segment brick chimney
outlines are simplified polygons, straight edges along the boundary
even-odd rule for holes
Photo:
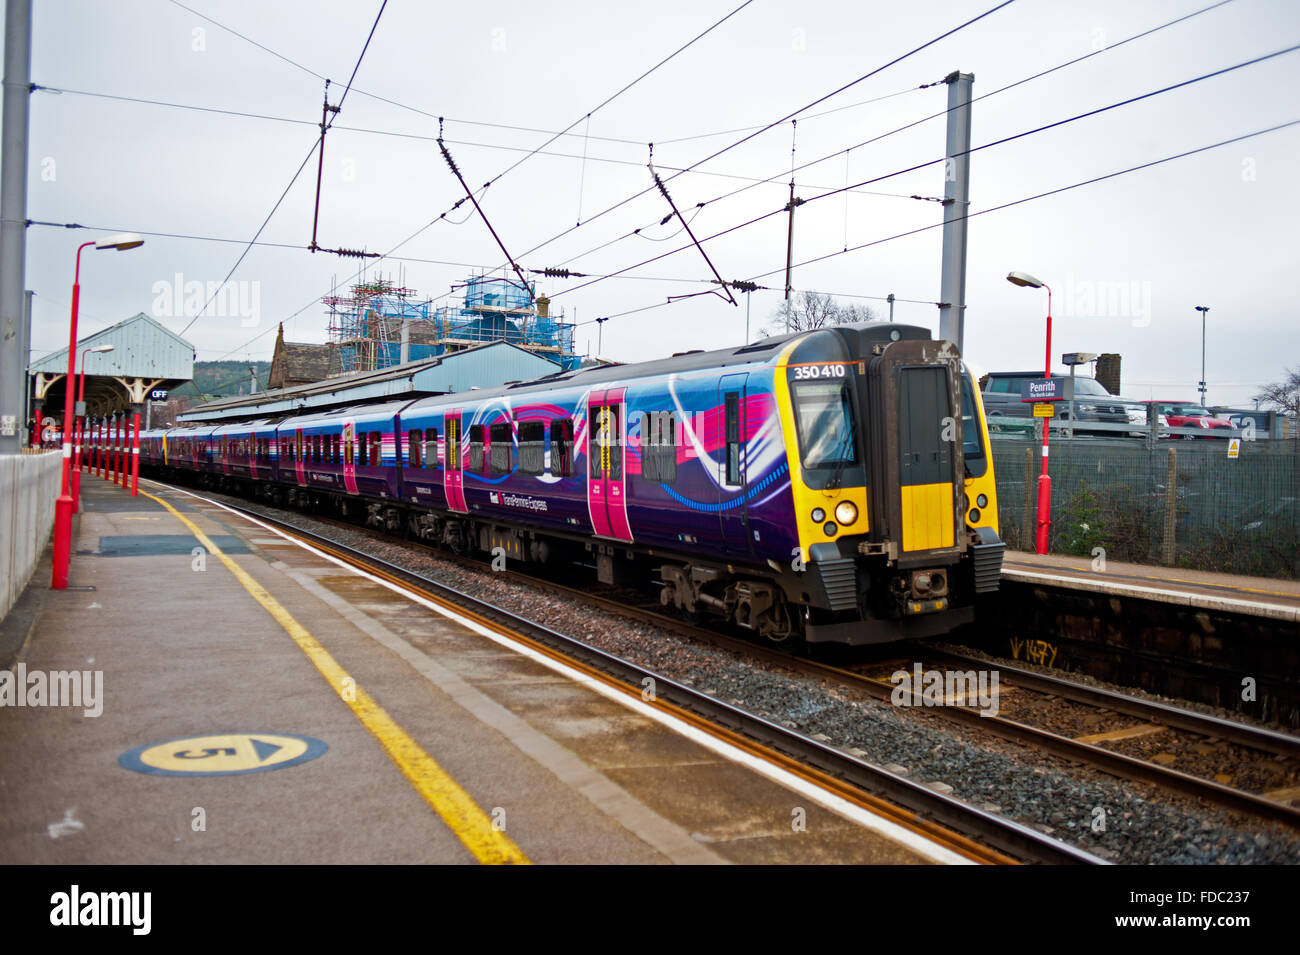
[[[1096,362],[1096,371],[1095,376],[1098,382],[1109,392],[1113,395],[1121,394],[1121,355],[1113,353],[1105,353],[1099,355]]]

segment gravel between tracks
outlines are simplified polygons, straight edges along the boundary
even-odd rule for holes
[[[1113,862],[1129,864],[1293,864],[1300,860],[1300,835],[1283,826],[1254,819],[1141,784],[1131,783],[956,726],[922,709],[893,707],[838,685],[808,677],[583,604],[564,595],[444,560],[424,549],[236,499],[211,495],[302,527],[462,591],[753,712],[919,781],[1038,829]]]

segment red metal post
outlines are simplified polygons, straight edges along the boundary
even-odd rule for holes
[[[71,311],[68,369],[65,381],[65,411],[62,422],[62,472],[61,493],[56,502],[55,523],[53,536],[52,589],[67,589],[71,548],[71,526],[73,507],[70,470],[72,446],[71,435],[74,422],[74,391],[79,295],[79,273],[80,253],[87,247],[94,245],[94,241],[81,244],[77,250]]]
[[[1050,423],[1052,419],[1044,417],[1043,422],[1043,432],[1041,473],[1038,482],[1038,498],[1036,550],[1038,554],[1047,554],[1050,532],[1051,479],[1048,472]],[[1046,326],[1045,377],[1051,379],[1051,291],[1048,287],[1048,310]]]
[[[31,440],[30,445],[38,448],[42,446],[42,423],[43,421],[41,408],[39,406],[34,409],[34,432]]]
[[[133,417],[131,459],[131,496],[138,496],[139,455],[140,451],[140,412],[136,410]]]

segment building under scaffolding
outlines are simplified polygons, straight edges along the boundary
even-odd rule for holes
[[[331,375],[374,371],[411,361],[445,355],[494,341],[506,341],[559,363],[566,370],[577,367],[581,358],[574,353],[574,325],[549,314],[549,299],[535,296],[535,288],[524,289],[511,280],[483,276],[467,279],[461,305],[435,308],[430,300],[417,300],[414,291],[382,278],[353,285],[349,294],[328,296],[323,300],[329,310],[329,335],[332,346]]]

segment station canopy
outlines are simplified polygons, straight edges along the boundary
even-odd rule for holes
[[[84,354],[87,415],[97,417],[130,410],[132,405],[143,403],[158,389],[169,390],[193,379],[194,346],[145,314],[140,313],[113,326],[80,339],[77,345],[77,372],[81,371]],[[69,352],[66,347],[31,364],[28,371],[34,397],[43,402],[42,411],[48,417],[62,417]],[[86,349],[112,345],[112,351],[86,353]]]

